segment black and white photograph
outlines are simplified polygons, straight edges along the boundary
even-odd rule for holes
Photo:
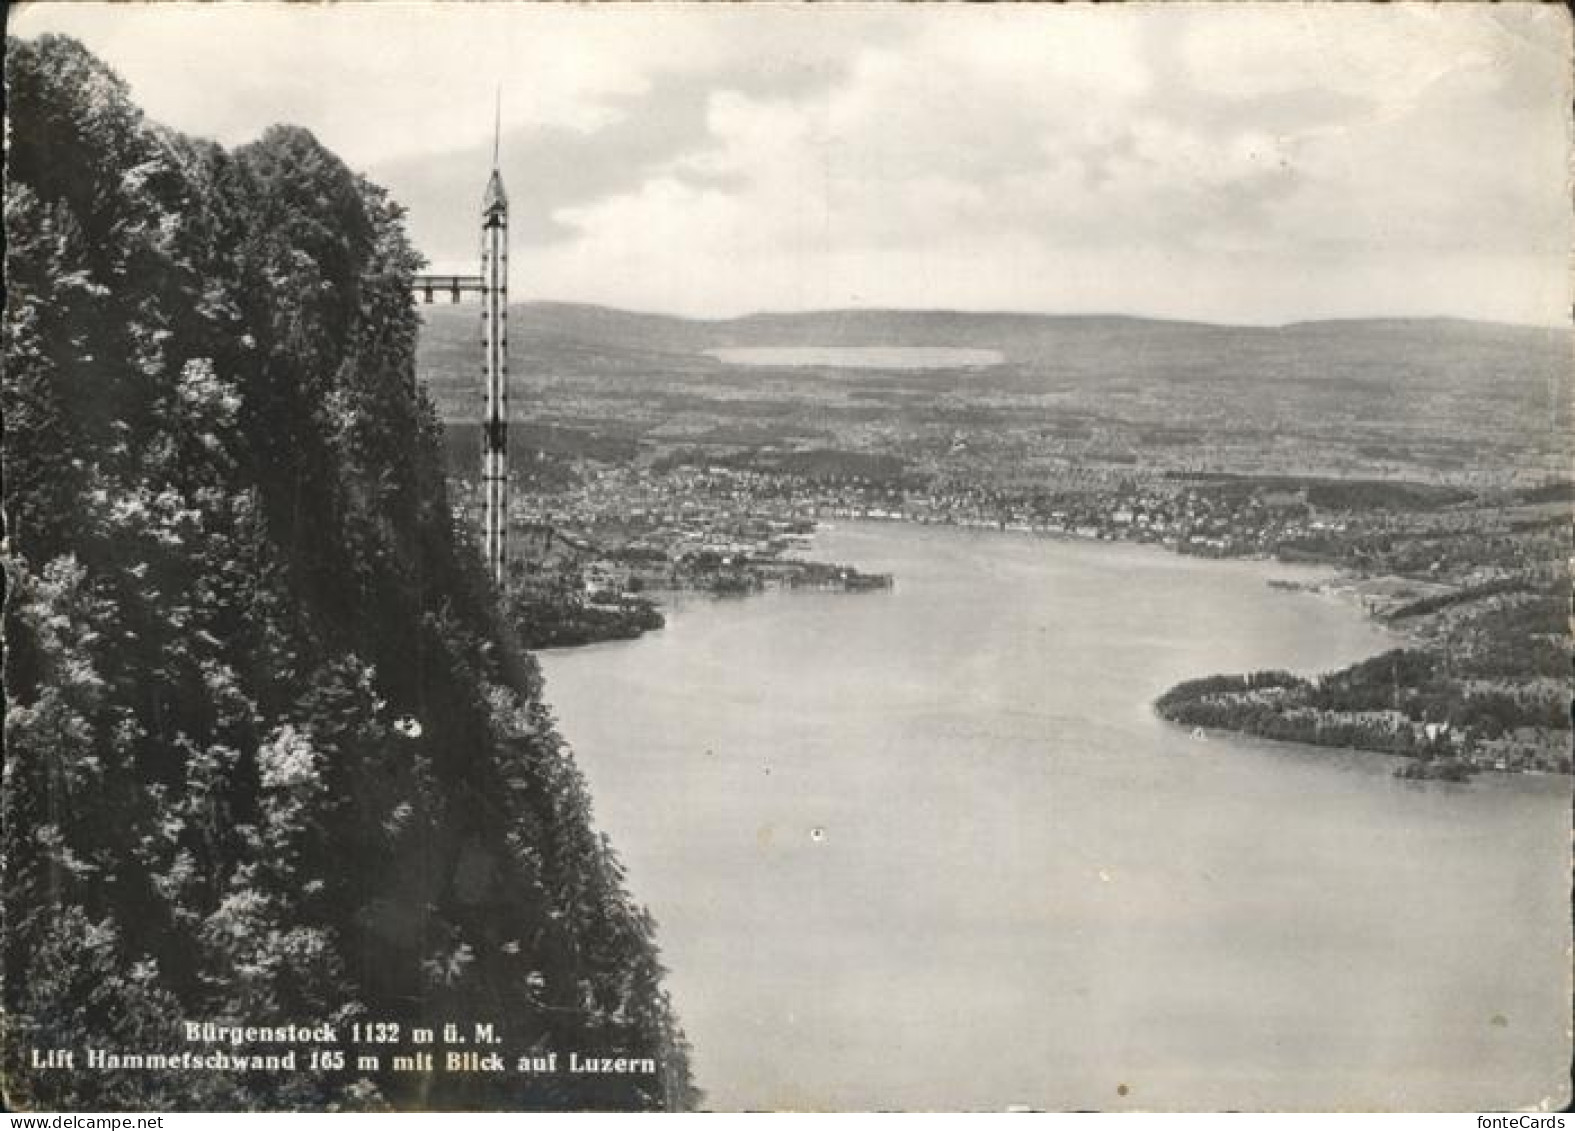
[[[1016,3],[77,2],[33,0],[6,11],[3,397],[4,775],[0,798],[0,1086],[8,1112],[1561,1112],[1571,1103],[1572,519],[1575,515],[1572,14],[1560,3]]]

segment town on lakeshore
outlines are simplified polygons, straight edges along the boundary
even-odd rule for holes
[[[516,351],[540,377],[527,424],[516,430],[509,520],[515,561],[504,592],[521,631],[538,648],[631,637],[662,626],[664,595],[684,589],[731,597],[779,587],[878,593],[902,579],[812,558],[816,528],[851,521],[900,522],[1142,544],[1185,556],[1267,559],[1335,568],[1318,590],[1351,601],[1395,632],[1396,654],[1314,681],[1249,674],[1174,688],[1155,708],[1178,725],[1404,755],[1397,773],[1462,780],[1479,771],[1570,771],[1566,600],[1570,551],[1568,332],[1446,321],[1377,320],[1268,329],[1071,318],[902,312],[787,315],[704,324],[536,302],[515,310]],[[464,348],[452,309],[429,306],[418,367],[446,418],[459,523],[472,523],[471,425],[454,415]],[[923,366],[903,367],[904,347],[811,350],[814,363],[728,360],[706,344],[767,334],[786,340],[920,340]],[[1468,414],[1418,399],[1404,415],[1386,411],[1395,381],[1475,407]],[[1331,355],[1330,373],[1291,385],[1284,379],[1318,349]],[[1156,357],[1195,375],[1180,389]],[[1106,370],[1129,371],[1112,391]]]

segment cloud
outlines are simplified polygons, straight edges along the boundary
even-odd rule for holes
[[[1171,10],[1054,9],[1021,16],[1002,8],[977,27],[968,16],[935,20],[896,51],[875,43],[860,53],[844,79],[815,100],[713,95],[708,144],[687,165],[729,175],[734,191],[717,193],[664,176],[572,212],[587,263],[614,256],[621,265],[601,293],[636,298],[626,281],[659,274],[673,246],[684,246],[684,285],[663,284],[664,301],[692,311],[860,303],[1136,310],[1200,317],[1268,321],[1321,314],[1450,312],[1522,320],[1557,320],[1567,311],[1566,80],[1556,66],[1563,26],[1527,8],[1482,19],[1470,9],[1363,9],[1354,17],[1289,5],[1219,11],[1183,5]]]
[[[505,79],[504,170],[514,202],[516,293],[704,314],[850,304],[1130,311],[1248,322],[1360,313],[1450,313],[1546,322],[1568,315],[1569,19],[1547,5],[1230,5],[399,5],[49,6],[24,15],[19,30],[68,24],[124,71],[153,114],[181,128],[243,141],[275,118],[297,118],[410,204],[412,232],[437,266],[460,269],[475,256],[474,214],[489,158],[493,83]]]
[[[511,196],[512,233],[526,250],[574,239],[584,234],[574,209],[621,193],[636,192],[651,178],[670,177],[692,187],[731,191],[743,188],[742,173],[693,159],[711,143],[712,96],[720,90],[770,99],[802,98],[831,82],[839,72],[838,60],[818,60],[812,65],[747,69],[723,63],[702,76],[665,70],[653,73],[638,92],[610,94],[601,104],[602,121],[585,129],[556,124],[510,125],[501,136],[501,165]],[[490,138],[443,154],[424,153],[370,165],[369,174],[392,189],[410,209],[414,235],[424,247],[465,249],[474,239],[475,216],[468,207],[491,160]]]

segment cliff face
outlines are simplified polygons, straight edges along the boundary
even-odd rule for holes
[[[11,143],[6,185],[5,438],[7,557],[3,935],[5,1089],[9,1104],[25,1108],[664,1107],[693,1101],[683,1041],[662,988],[649,917],[629,901],[614,853],[593,829],[586,789],[541,700],[537,668],[498,618],[473,545],[450,517],[437,418],[413,376],[418,323],[407,287],[415,263],[396,205],[299,129],[278,128],[233,153],[146,122],[115,75],[72,40],[46,37],[6,45]],[[93,1071],[37,1069],[31,1050],[96,1048],[139,1055],[213,1050],[186,1042],[183,1020],[235,1025],[332,1024],[346,1042],[355,1021],[400,1024],[404,1048],[345,1048],[348,1068],[311,1067],[304,1047],[296,1071]],[[390,1052],[408,1053],[411,1026],[495,1024],[504,1051],[653,1058],[657,1072],[594,1076],[391,1072]],[[380,1069],[357,1070],[356,1053],[382,1052]]]

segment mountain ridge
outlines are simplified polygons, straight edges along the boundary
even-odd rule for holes
[[[937,307],[832,307],[797,310],[761,310],[726,316],[696,316],[570,300],[532,299],[510,303],[510,309],[544,312],[578,312],[589,315],[664,322],[699,328],[719,328],[745,323],[811,321],[824,319],[853,320],[860,318],[915,318],[1061,324],[1141,324],[1249,331],[1275,331],[1316,327],[1450,326],[1479,327],[1498,330],[1558,333],[1575,333],[1575,324],[1554,325],[1508,322],[1444,314],[1418,315],[1374,315],[1295,319],[1277,323],[1234,323],[1113,311],[1091,312],[1067,312]]]
[[[785,313],[759,313],[724,319],[699,319],[586,304],[542,300],[509,305],[517,341],[564,340],[611,349],[701,355],[712,349],[781,346],[904,346],[993,348],[1022,361],[1043,360],[1058,342],[1108,340],[1106,361],[1114,367],[1122,364],[1121,349],[1148,351],[1177,347],[1188,351],[1193,365],[1205,361],[1210,345],[1224,352],[1245,348],[1293,350],[1304,343],[1333,347],[1340,355],[1381,354],[1405,347],[1425,353],[1455,344],[1510,351],[1561,349],[1572,357],[1573,329],[1542,327],[1449,318],[1387,318],[1315,320],[1275,326],[1246,326],[1148,318],[1134,315],[1050,314],[891,309],[851,309]],[[452,335],[453,305],[440,303],[420,308],[439,337]]]
[[[1493,476],[1566,464],[1575,354],[1572,331],[1450,319],[1329,320],[1276,327],[1236,327],[1113,316],[858,311],[765,315],[709,322],[591,305],[541,302],[511,308],[511,366],[518,402],[533,423],[576,430],[576,451],[637,447],[658,457],[682,437],[730,435],[779,446],[819,442],[875,454],[944,452],[957,436],[982,427],[988,440],[1085,462],[1101,451],[1159,466],[1268,471],[1285,469],[1360,477],[1457,476],[1474,463]],[[480,413],[471,365],[476,330],[473,312],[447,305],[425,307],[417,367],[448,421],[462,429]],[[886,367],[879,357],[769,354],[767,348],[894,347],[994,350],[998,363],[947,366],[944,354],[908,370]],[[469,475],[469,438],[454,431],[459,474]],[[1079,445],[1044,438],[1094,435],[1100,439]],[[717,355],[728,348],[761,348],[757,356]],[[530,443],[522,436],[518,455],[528,459]]]

